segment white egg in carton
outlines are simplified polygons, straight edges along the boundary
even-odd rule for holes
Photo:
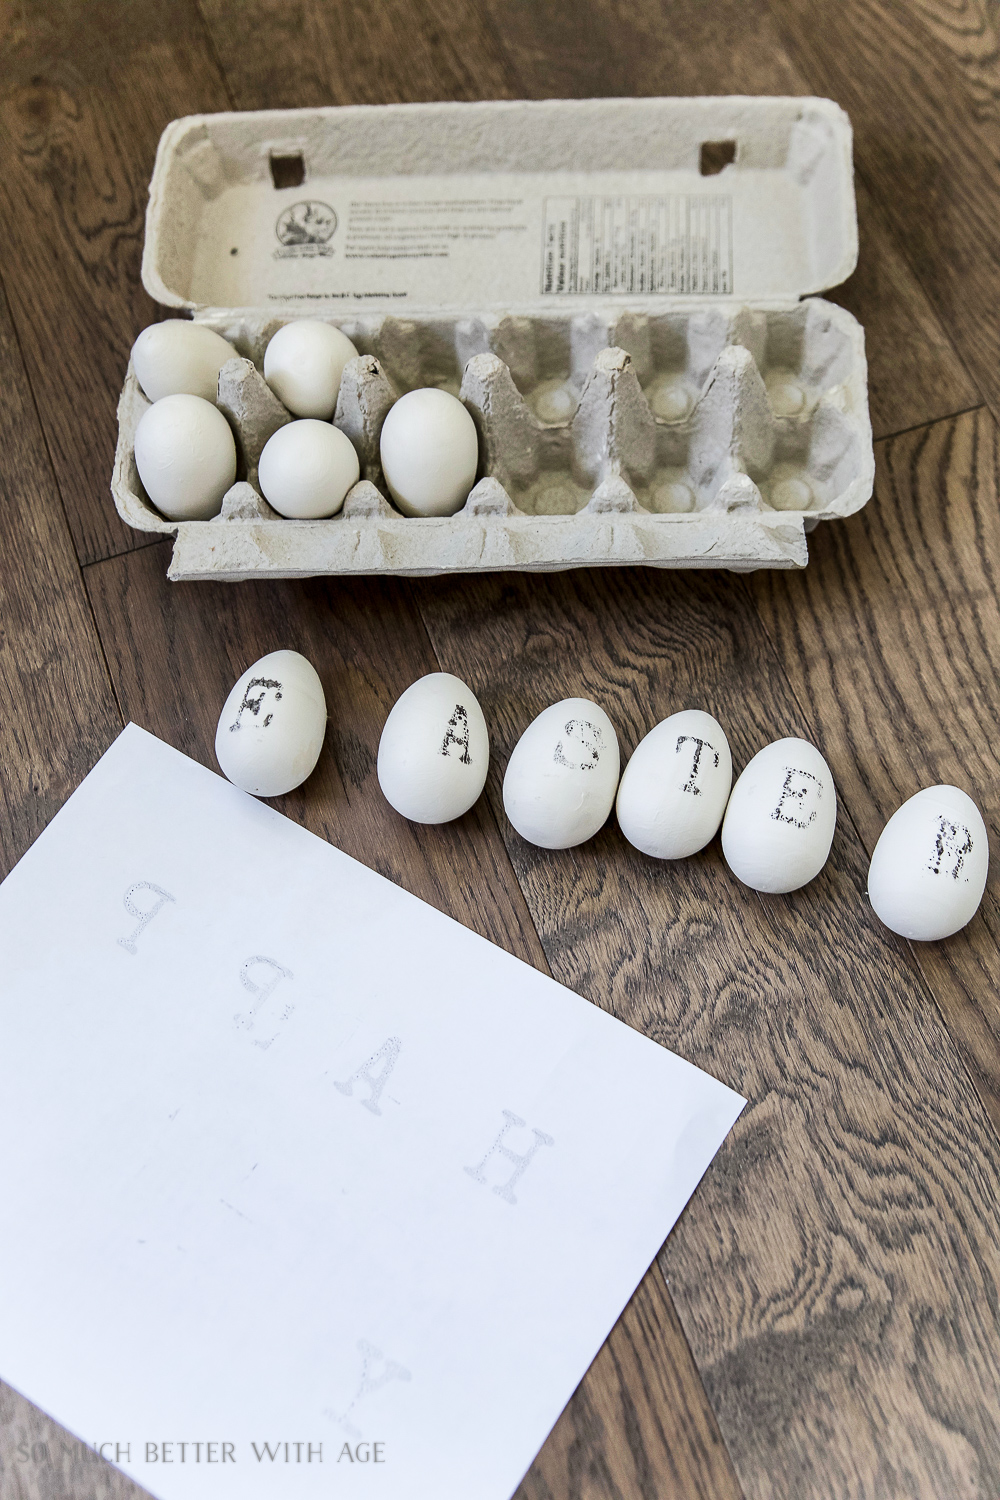
[[[160,303],[189,310],[239,351],[220,376],[219,403],[238,436],[239,476],[214,520],[168,521],[147,500],[134,461],[134,432],[147,405],[130,365],[122,398],[113,491],[122,518],[139,529],[177,533],[169,576],[176,579],[371,573],[411,574],[623,564],[749,568],[805,566],[807,531],[820,520],[853,514],[871,495],[874,471],[862,328],[845,310],[805,294],[844,279],[857,259],[849,122],[828,100],[713,98],[369,107],[190,117],[164,131],[151,187],[143,281]],[[345,370],[334,423],[355,442],[362,475],[339,514],[324,520],[286,520],[271,510],[257,486],[257,461],[266,438],[290,417],[262,380],[264,349],[278,327],[304,316],[336,324],[360,351]],[[406,517],[391,504],[378,461],[381,425],[398,394],[429,385],[460,395],[480,431],[480,478],[455,516]],[[281,188],[275,162],[299,164],[305,181]],[[718,146],[731,163],[706,178],[705,161]]]

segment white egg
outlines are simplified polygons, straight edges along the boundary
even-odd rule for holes
[[[481,706],[467,685],[451,674],[438,672],[423,677],[406,689],[390,711],[380,739],[377,766],[379,784],[389,804],[407,819],[424,824],[439,824],[462,816],[478,800],[486,781],[489,759],[489,736]]]
[[[144,413],[138,424],[134,444],[136,467],[149,499],[169,520],[205,520],[218,514],[225,493],[235,481],[237,457],[233,433],[227,421],[217,407],[199,396],[175,394],[162,397]]]
[[[323,744],[327,718],[325,697],[320,679],[311,663],[297,651],[279,650],[259,659],[241,676],[229,694],[219,720],[215,743],[216,758],[226,778],[243,790],[264,797],[279,796],[299,786],[313,772]]]
[[[356,450],[348,437],[328,422],[303,418],[279,428],[266,443],[259,459],[258,477],[262,493],[273,508],[286,518],[311,519],[330,517],[341,509],[348,491],[360,479],[360,467]]]
[[[334,415],[343,371],[347,363],[358,356],[357,348],[340,330],[327,323],[305,319],[290,322],[277,331],[269,341],[264,355],[264,377],[274,394],[296,416],[330,421]]]
[[[604,710],[589,700],[571,697],[547,708],[528,726],[515,747],[508,764],[503,785],[504,808],[512,825],[524,839],[543,848],[558,849],[573,847],[594,836],[606,822],[614,802],[620,771],[619,747],[615,729]]]
[[[897,934],[913,940],[932,941],[948,937],[968,924],[980,905],[987,879],[989,856],[987,829],[978,807],[970,796],[952,785],[938,785],[920,791],[901,806],[888,821],[876,845],[869,870],[868,891],[872,907],[883,923]]]
[[[239,357],[235,348],[217,333],[203,325],[180,319],[170,319],[143,329],[134,343],[131,353],[133,369],[144,393],[152,403],[174,394],[194,395],[214,403],[217,399],[219,372],[228,360]]]
[[[703,848],[717,834],[732,787],[732,762],[728,740],[720,724],[709,713],[693,709],[673,714],[650,731],[636,748],[622,776],[616,803],[618,821],[628,841],[641,851],[661,860],[684,858]]]
[[[462,508],[474,483],[479,461],[478,438],[474,421],[459,399],[437,387],[410,391],[395,402],[384,421],[380,442],[381,463],[390,494],[405,516],[449,516]]]
[[[824,758],[814,746],[799,738],[786,738],[770,744],[755,755],[739,777],[730,797],[722,829],[722,846],[727,863],[738,879],[754,890],[773,894],[791,892],[808,883],[821,871],[828,857],[836,825],[837,799],[832,775]]]

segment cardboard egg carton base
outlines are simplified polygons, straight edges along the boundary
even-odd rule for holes
[[[242,358],[224,373],[220,401],[239,437],[240,471],[218,519],[176,525],[161,518],[144,497],[133,459],[133,436],[144,402],[130,370],[123,395],[113,494],[129,525],[177,534],[169,576],[179,579],[370,573],[414,574],[635,564],[746,569],[805,566],[811,526],[858,510],[872,494],[873,462],[862,329],[847,313],[814,297],[849,276],[858,256],[850,120],[829,99],[733,97],[414,103],[185,116],[164,129],[151,182],[141,278],[156,302],[206,322],[231,340]],[[363,478],[336,518],[316,522],[279,519],[256,490],[256,463],[265,435],[288,418],[259,377],[267,340],[284,322],[308,315],[342,326],[362,354],[346,374],[336,421],[358,446]],[[378,464],[378,430],[394,395],[428,384],[460,393],[480,428],[481,474],[463,510],[448,519],[405,518],[390,504]]]
[[[334,420],[359,450],[362,478],[337,516],[324,521],[290,521],[278,517],[257,489],[257,462],[266,438],[291,418],[262,380],[263,351],[286,318],[259,313],[209,313],[201,319],[229,339],[242,356],[223,368],[218,401],[238,436],[239,477],[214,521],[171,523],[157,513],[143,492],[134,461],[134,431],[147,404],[130,368],[119,409],[120,434],[112,487],[119,513],[134,528],[177,533],[169,577],[178,580],[378,573],[419,574],[637,564],[667,567],[803,567],[808,560],[806,534],[819,520],[850,515],[868,501],[874,474],[862,330],[849,313],[818,298],[766,310],[731,304],[677,306],[656,314],[619,307],[570,314],[409,317],[365,316],[332,319],[356,344],[361,356],[347,367]],[[397,395],[422,385],[442,386],[461,397],[480,431],[481,476],[460,513],[446,518],[406,518],[390,503],[379,463],[380,426]]]

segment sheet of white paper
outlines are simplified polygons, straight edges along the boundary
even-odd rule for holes
[[[4,1188],[0,1198],[0,1376],[165,1500],[372,1496],[394,1500],[507,1500],[690,1196],[744,1103],[734,1092],[135,727],[130,725],[0,888],[0,1138],[4,1143]]]

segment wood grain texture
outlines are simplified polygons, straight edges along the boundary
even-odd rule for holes
[[[667,1243],[660,1262],[747,1497],[988,1497],[1000,1492],[1000,1143],[910,954],[883,931],[864,901],[867,855],[845,810],[827,868],[809,887],[786,898],[759,898],[729,877],[716,846],[690,860],[665,866],[636,854],[612,826],[578,849],[554,854],[530,847],[502,823],[511,858],[555,976],[748,1095],[750,1103]],[[487,791],[500,820],[502,768],[519,734],[539,708],[569,694],[597,698],[620,728],[625,752],[668,711],[699,704],[717,715],[729,734],[738,768],[763,744],[786,733],[815,737],[756,618],[748,585],[739,579],[611,572],[421,584],[417,596],[441,665],[464,674],[482,701],[497,749]],[[833,775],[842,783],[845,769],[832,753]]]
[[[760,93],[798,95],[809,91],[787,55],[765,5],[759,0],[714,0],[708,5],[695,0],[672,0],[667,6],[656,0],[578,0],[573,4],[538,4],[531,0],[484,0],[518,76],[526,97],[593,97]]]
[[[1000,208],[1000,71],[997,66],[995,10],[975,0],[922,0],[916,5],[896,0],[769,0],[769,6],[789,55],[812,89],[835,97],[851,114],[855,132],[855,166],[885,213],[899,245],[975,383],[996,416],[1000,411]]]
[[[800,701],[839,771],[839,784],[869,855],[887,819],[904,800],[923,787],[944,782],[960,785],[979,802],[990,830],[994,860],[1000,852],[1000,753],[996,732],[1000,685],[997,645],[1000,640],[1000,515],[1000,445],[996,423],[984,409],[877,445],[876,498],[860,515],[813,537],[811,567],[798,577],[756,576],[753,586],[758,608]],[[996,1124],[1000,1127],[1000,1015],[995,978],[1000,970],[1000,888],[991,879],[979,914],[967,928],[943,944],[914,945],[915,954]]]
[[[0,130],[5,141],[0,178],[0,261],[49,451],[80,559],[85,562],[149,543],[150,537],[119,522],[109,491],[117,429],[115,414],[131,343],[157,314],[139,279],[147,189],[160,132],[171,118],[194,111],[226,109],[228,100],[192,0],[118,0],[100,5],[23,0],[0,7]]]
[[[856,178],[860,244],[858,268],[847,282],[829,293],[829,299],[848,309],[865,327],[871,419],[876,439],[979,405],[983,399],[959,359],[927,297],[910,270],[879,204],[874,200],[862,178]]]
[[[943,48],[959,66],[967,94],[978,118],[987,119],[996,111],[1000,41],[997,28],[998,13],[995,0],[940,0],[914,0],[913,11],[925,27],[933,45]]]
[[[295,0],[277,5],[269,0],[201,0],[201,7],[237,107],[243,109],[520,97],[520,86],[501,45],[499,31],[476,0],[381,0],[378,5],[330,4],[317,0]]]
[[[412,680],[440,668],[406,584],[391,581],[321,582],[228,586],[166,583],[167,543],[87,568],[86,582],[124,714],[213,769],[216,720],[233,682],[254,659],[281,646],[300,650],[316,664],[324,683],[329,713],[327,741],[316,771],[303,788],[273,802],[281,811],[428,902],[547,973],[548,964],[489,806],[484,800],[455,824],[424,828],[407,822],[391,810],[378,789],[375,760],[382,727],[393,702]],[[659,1293],[645,1284],[638,1306],[625,1314],[561,1420],[558,1439],[542,1450],[525,1485],[524,1500],[577,1496],[605,1500],[631,1495],[636,1475],[653,1475],[660,1500],[700,1497],[737,1500],[739,1495],[687,1343]],[[641,1362],[646,1390],[626,1377]],[[589,1476],[584,1490],[573,1489],[580,1475]],[[663,1390],[672,1393],[669,1407],[657,1399]],[[134,650],[140,632],[144,650]]]
[[[8,872],[121,729],[121,721],[87,602],[7,307],[0,288],[0,430],[3,434],[3,461],[0,467],[0,505],[3,519],[0,558],[0,723],[4,727],[0,763],[0,877]]]

